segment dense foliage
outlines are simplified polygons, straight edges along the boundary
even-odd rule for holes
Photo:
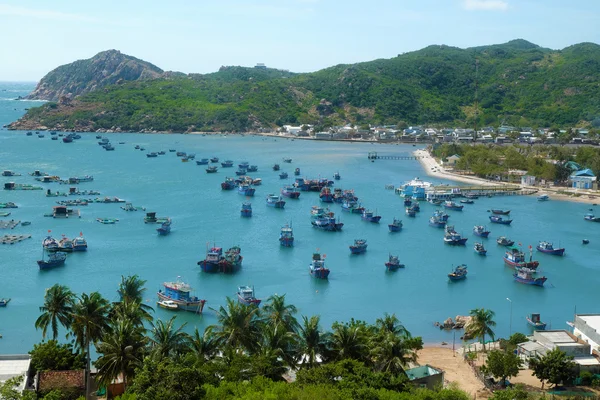
[[[542,390],[546,382],[554,385],[567,384],[571,383],[576,376],[576,364],[572,361],[573,357],[569,356],[558,348],[556,348],[541,356],[535,357],[529,360],[529,366],[533,373],[542,383]]]
[[[503,122],[518,126],[544,126],[600,123],[600,100],[596,93],[600,75],[600,46],[590,43],[583,43],[557,51],[542,48],[521,39],[503,44],[464,49],[445,46],[432,46],[395,57],[350,65],[339,65],[311,73],[293,74],[283,71],[236,67],[223,68],[217,73],[202,75],[167,74],[149,81],[121,82],[90,93],[69,104],[51,103],[28,111],[20,127],[26,127],[26,122],[56,129],[73,129],[87,130],[119,128],[125,131],[151,130],[181,132],[192,130],[216,130],[243,131],[286,124],[314,124],[320,128],[343,123],[402,124],[437,123],[467,126],[498,125]]]

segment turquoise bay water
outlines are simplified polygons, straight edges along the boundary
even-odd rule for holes
[[[94,175],[95,181],[78,185],[79,190],[99,190],[103,196],[117,196],[173,219],[172,234],[161,238],[156,232],[157,225],[143,224],[144,212],[125,212],[116,204],[93,204],[81,208],[81,219],[57,220],[43,217],[60,198],[46,198],[44,191],[0,191],[0,202],[12,201],[20,205],[9,218],[31,221],[32,225],[0,230],[0,234],[31,234],[33,238],[14,245],[0,245],[0,296],[13,298],[7,308],[0,308],[0,353],[27,352],[42,336],[33,326],[46,289],[58,282],[79,293],[97,290],[112,301],[117,299],[116,289],[121,275],[138,274],[147,281],[147,303],[155,306],[156,294],[162,283],[180,276],[196,288],[196,294],[208,301],[203,315],[177,313],[179,322],[188,322],[188,330],[217,323],[212,309],[225,303],[225,296],[234,296],[238,285],[253,284],[260,299],[282,292],[305,315],[320,314],[324,328],[336,320],[363,319],[372,322],[385,312],[395,313],[415,335],[421,335],[426,342],[452,341],[452,332],[441,331],[432,324],[482,306],[496,311],[497,335],[508,335],[509,330],[527,332],[526,314],[537,311],[552,328],[563,328],[574,312],[599,312],[600,224],[587,223],[582,217],[592,205],[553,201],[539,203],[532,197],[481,198],[461,212],[451,211],[451,223],[469,239],[466,247],[452,247],[443,244],[441,231],[426,224],[435,207],[424,202],[416,218],[405,217],[400,197],[385,188],[386,183],[397,185],[425,173],[416,161],[367,161],[367,152],[375,150],[383,154],[409,155],[416,147],[405,145],[386,145],[305,141],[234,135],[229,136],[108,134],[117,150],[107,153],[97,143],[96,134],[86,133],[79,141],[69,144],[51,140],[48,132],[43,139],[0,129],[0,170],[12,170],[23,175],[15,178],[0,177],[0,184],[10,181],[37,184],[27,173],[38,170],[63,177]],[[343,214],[338,204],[329,205],[345,225],[341,233],[320,232],[310,227],[310,206],[319,204],[318,193],[302,192],[299,200],[288,200],[284,211],[265,206],[265,197],[293,180],[293,169],[298,166],[306,178],[331,177],[338,170],[342,178],[335,186],[355,190],[364,206],[374,209],[383,217],[380,225],[363,222],[358,215]],[[506,235],[526,247],[547,239],[568,249],[564,258],[535,254],[548,280],[544,289],[515,283],[502,261],[503,249],[495,244],[496,236]],[[194,162],[182,163],[168,148],[195,153],[197,158],[218,156],[221,160],[248,161],[260,168],[253,176],[263,180],[252,200],[253,218],[240,218],[240,207],[245,198],[232,191],[222,191],[219,184],[228,176],[234,176],[235,169],[221,169],[215,174],[208,174]],[[63,234],[72,237],[83,232],[90,246],[87,253],[69,255],[65,267],[41,272],[35,262],[41,257],[41,241],[50,229],[56,238]],[[214,275],[202,273],[196,263],[204,257],[208,242],[226,248],[239,244],[244,258],[243,267],[236,275]],[[32,89],[32,85],[0,84],[0,126],[17,119],[28,108],[40,103],[9,100]],[[312,280],[307,271],[312,254],[318,248],[326,255],[331,274],[329,281]],[[489,256],[480,258],[471,248],[478,239],[470,233],[475,224],[487,224],[492,232],[489,239],[483,239]],[[489,208],[509,208],[514,221],[511,226],[489,225],[487,217]],[[280,248],[278,238],[281,225],[292,222],[296,239],[294,248]],[[467,263],[470,273],[465,281],[450,283],[446,277],[454,264]],[[406,269],[387,274],[384,265],[389,253],[398,254]],[[366,238],[370,246],[365,254],[351,256],[348,247],[357,238]],[[395,215],[404,221],[404,231],[389,234],[387,227]],[[277,162],[291,177],[283,181],[271,168]],[[119,218],[117,225],[104,225],[95,221],[99,217]],[[67,191],[70,185],[40,184],[46,189]],[[163,157],[146,158],[147,151],[168,151]],[[173,314],[158,308],[156,318],[168,318]],[[292,157],[293,164],[282,163],[282,157]],[[590,245],[581,245],[581,238],[590,238]],[[136,143],[146,148],[146,152],[134,149]]]

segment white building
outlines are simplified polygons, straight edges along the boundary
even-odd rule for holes
[[[577,314],[573,325],[574,329],[573,333],[574,335],[590,345],[592,350],[600,353],[600,314]]]
[[[22,355],[0,355],[0,384],[1,384],[10,379],[15,377],[22,376],[23,379],[19,388],[17,388],[20,393],[24,391],[27,388],[31,388],[33,383],[28,380],[31,358],[30,354],[26,354]]]

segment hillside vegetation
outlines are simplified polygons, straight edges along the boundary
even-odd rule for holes
[[[95,130],[120,128],[125,131],[149,130],[183,132],[192,130],[245,131],[288,124],[314,124],[319,129],[346,123],[396,124],[401,121],[411,124],[431,124],[473,126],[508,124],[519,126],[584,126],[600,121],[600,98],[596,94],[600,81],[600,45],[583,43],[557,51],[542,48],[523,40],[516,40],[504,44],[462,49],[445,46],[431,46],[390,59],[384,59],[349,65],[338,65],[312,73],[296,74],[278,70],[237,67],[225,67],[213,74],[163,74],[152,80],[122,81],[84,95],[64,104],[50,103],[29,112],[11,127],[15,129],[32,129],[41,125],[53,129]]]

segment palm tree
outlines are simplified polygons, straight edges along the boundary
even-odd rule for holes
[[[153,317],[145,307],[150,307],[135,301],[126,301],[122,302],[113,303],[112,309],[109,315],[111,320],[129,320],[137,327],[142,328],[145,332],[144,322],[153,322]]]
[[[297,348],[298,336],[293,332],[288,331],[282,324],[270,325],[272,324],[264,324],[262,331],[262,336],[257,353],[265,355],[270,353],[274,355],[279,363],[284,362],[289,368],[296,368],[297,355],[296,348]]]
[[[104,335],[101,342],[97,345],[97,350],[100,355],[96,363],[99,379],[104,385],[108,385],[121,375],[126,389],[128,379],[133,377],[135,368],[142,365],[142,357],[146,339],[143,334],[143,330],[134,324],[133,321],[125,319],[119,319],[112,324],[110,332]]]
[[[338,360],[348,359],[353,359],[361,361],[368,361],[368,338],[365,331],[365,328],[359,324],[351,324],[333,323],[330,342],[331,343],[332,357]]]
[[[407,337],[411,337],[410,333],[400,321],[395,314],[391,314],[385,313],[383,318],[378,318],[376,321],[376,326],[381,333],[390,333],[397,336]]]
[[[395,374],[399,374],[403,372],[405,367],[411,362],[415,363],[417,360],[417,351],[423,348],[423,343],[420,337],[401,337],[392,333],[388,332],[377,336],[373,346],[372,354],[376,368],[381,371]]]
[[[214,358],[217,354],[219,350],[217,340],[216,340],[211,327],[207,327],[202,335],[200,333],[196,327],[193,334],[190,340],[190,347],[199,359],[204,360],[209,360]]]
[[[90,294],[83,293],[73,307],[72,329],[76,338],[76,342],[80,349],[86,351],[86,397],[89,392],[90,379],[89,375],[90,369],[90,344],[95,343],[109,330],[108,315],[110,308],[109,302],[105,299],[97,291]]]
[[[266,317],[269,322],[274,325],[282,324],[287,331],[295,332],[298,326],[298,322],[294,316],[298,309],[293,305],[285,303],[285,295],[278,295],[276,294],[269,297],[267,304],[263,307],[263,311],[267,314]]]
[[[183,330],[187,323],[185,323],[176,329],[174,323],[176,318],[174,315],[170,320],[165,323],[161,319],[152,324],[152,336],[150,339],[151,348],[154,355],[160,359],[173,355],[178,355],[184,353],[189,346],[190,337]]]
[[[213,310],[217,312],[217,316],[219,325],[211,327],[216,339],[220,346],[232,347],[238,349],[242,349],[251,352],[256,348],[260,337],[262,321],[260,317],[260,309],[254,305],[249,305],[238,303],[228,297],[226,307],[220,306],[219,310]]]
[[[147,280],[143,280],[137,275],[131,275],[126,277],[121,275],[121,282],[117,291],[120,297],[120,301],[130,301],[136,302],[143,303],[143,296],[146,289],[144,286]]]
[[[481,338],[483,344],[483,348],[485,352],[485,336],[488,335],[493,341],[495,335],[493,330],[490,328],[496,326],[496,322],[492,319],[496,314],[491,310],[482,308],[480,309],[474,309],[470,311],[470,315],[472,318],[468,325],[467,324],[466,332],[470,337]]]
[[[319,326],[320,319],[319,316],[312,316],[309,320],[306,316],[302,316],[303,320],[301,325],[298,330],[298,350],[302,367],[306,367],[310,368],[315,367],[327,351],[328,338],[328,334],[324,334],[320,331]]]
[[[35,322],[36,329],[42,329],[43,339],[46,335],[48,326],[51,326],[53,340],[56,340],[58,336],[58,323],[68,329],[71,324],[71,317],[74,295],[68,287],[63,285],[55,284],[46,291],[44,299],[44,305],[39,308],[42,313]]]

